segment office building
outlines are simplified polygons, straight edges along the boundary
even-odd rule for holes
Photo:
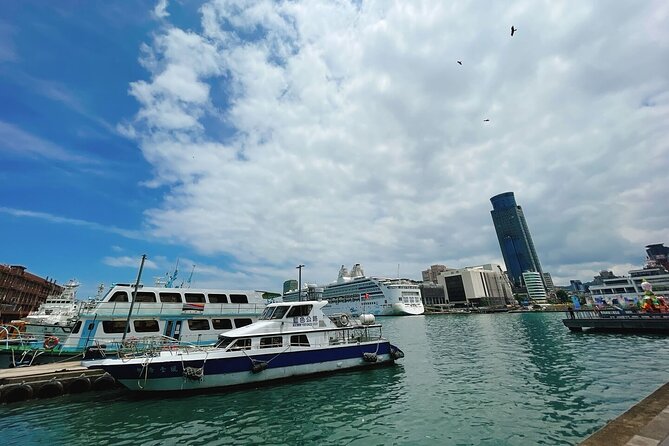
[[[487,264],[482,266],[467,267],[459,269],[448,269],[438,275],[438,283],[445,289],[445,297],[448,304],[455,307],[500,307],[512,303],[514,299],[510,284],[500,265]]]
[[[538,273],[543,282],[543,272],[521,206],[517,205],[513,192],[506,192],[495,196],[490,199],[493,207],[491,214],[506,267],[508,275],[514,286],[521,287],[523,282],[522,274],[527,271]]]
[[[436,284],[439,273],[446,271],[447,267],[444,265],[432,265],[428,270],[422,271],[422,276],[423,282],[430,282]]]
[[[542,274],[532,271],[527,271],[522,274],[523,282],[527,292],[530,302],[535,303],[546,303],[547,299],[547,296],[543,281]]]

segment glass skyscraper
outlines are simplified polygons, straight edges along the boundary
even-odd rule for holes
[[[523,272],[529,271],[538,272],[543,278],[543,273],[522,209],[516,202],[513,192],[506,192],[495,196],[490,199],[493,207],[491,214],[509,278],[515,286],[523,286]]]

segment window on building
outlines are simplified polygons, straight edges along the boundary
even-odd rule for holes
[[[204,330],[208,330],[210,329],[209,322],[207,319],[189,319],[188,322],[188,326],[189,330],[193,331]]]
[[[166,303],[181,303],[182,301],[181,295],[179,293],[167,292],[160,292],[159,294],[160,300],[161,302]]]
[[[135,332],[141,333],[148,332],[160,332],[159,324],[157,320],[134,320],[133,323]]]
[[[225,330],[232,329],[232,321],[229,319],[212,319],[212,324],[214,329],[219,330]]]
[[[204,294],[198,293],[185,293],[185,299],[187,303],[205,303],[205,298]]]
[[[457,275],[458,276],[453,276],[445,277],[445,282],[448,298],[450,302],[462,302],[466,301],[466,296],[463,282],[461,276]]]
[[[228,303],[227,295],[225,294],[210,294],[212,293],[208,294],[210,304],[211,303]]]

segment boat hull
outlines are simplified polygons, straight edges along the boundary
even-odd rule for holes
[[[262,354],[227,356],[216,357],[217,353],[192,355],[164,354],[156,358],[137,358],[129,361],[117,359],[96,361],[86,364],[92,368],[102,368],[130,390],[146,392],[175,391],[230,387],[284,380],[312,375],[362,368],[369,368],[395,362],[397,349],[387,341],[339,347],[334,347]],[[187,378],[184,373],[188,369],[202,369],[202,379]],[[254,371],[254,364],[265,364],[262,369]],[[371,360],[372,353],[375,360]]]

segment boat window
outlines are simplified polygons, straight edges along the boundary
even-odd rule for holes
[[[228,295],[222,294],[210,294],[212,293],[208,294],[210,304],[211,303],[228,303],[227,296]]]
[[[272,337],[268,337],[260,338],[260,348],[262,348],[282,347],[282,337],[280,336],[276,336]]]
[[[230,303],[234,303],[239,304],[248,303],[248,298],[246,295],[242,294],[230,294]]]
[[[198,293],[185,293],[185,298],[186,302],[191,303],[205,303],[205,298],[204,294]]]
[[[218,330],[225,329],[232,329],[232,321],[229,319],[212,319],[212,322],[213,328]]]
[[[151,292],[141,291],[142,292],[137,292],[135,302],[156,302],[156,298],[155,293]]]
[[[290,339],[290,345],[293,346],[308,346],[310,345],[308,339],[306,335],[292,335]]]
[[[271,317],[271,319],[282,319],[290,307],[286,305],[282,306],[279,306],[275,307],[276,309]]]
[[[239,319],[234,319],[235,327],[238,328],[249,325],[253,322],[252,321],[250,318],[237,318]]]
[[[188,322],[188,326],[191,331],[202,330],[208,330],[210,329],[209,322],[207,319],[189,319]]]
[[[181,303],[182,301],[181,295],[179,293],[161,292],[159,294],[160,300],[161,302],[168,303]]]
[[[134,328],[135,332],[141,333],[144,332],[159,332],[160,330],[159,325],[157,320],[133,320]]]
[[[292,307],[291,308],[286,317],[288,318],[302,316],[307,316],[309,315],[311,311],[313,306],[311,305],[296,305]]]
[[[264,320],[271,319],[271,317],[274,311],[275,307],[266,307],[265,309],[259,318],[259,319]]]
[[[109,300],[109,302],[127,302],[129,301],[127,293],[124,291],[116,291]]]
[[[235,340],[236,339],[223,336],[219,336],[219,339],[216,345],[217,348],[226,348],[229,344]]]
[[[81,329],[82,321],[77,321],[75,325],[72,330],[72,333],[77,334],[75,333],[79,333],[80,327]]]
[[[126,320],[120,321],[102,321],[103,331],[108,334],[119,333],[123,333],[126,326]]]
[[[236,341],[229,350],[249,350],[251,347],[251,339],[249,338],[245,338],[241,339],[237,339]]]

